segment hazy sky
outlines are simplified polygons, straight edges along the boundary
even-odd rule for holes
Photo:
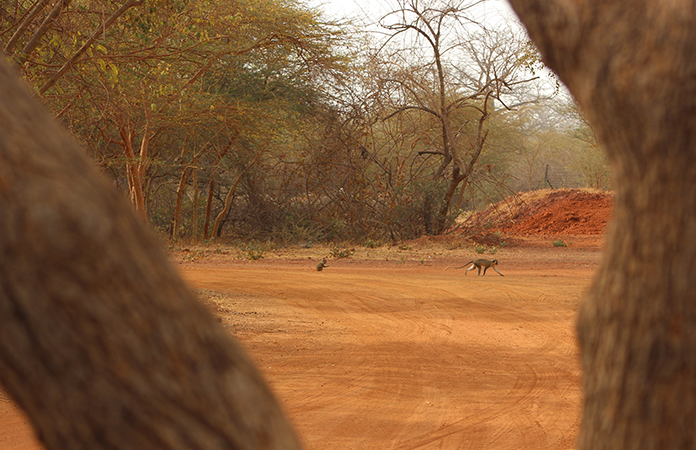
[[[326,12],[326,14],[332,18],[339,18],[356,16],[362,15],[362,11],[371,4],[375,4],[379,3],[379,0],[367,1],[369,0],[308,0],[308,3],[313,6],[318,6]]]
[[[334,19],[349,18],[360,19],[368,16],[374,20],[390,10],[390,6],[395,4],[396,0],[307,0],[310,5],[320,7],[329,17]],[[514,15],[506,0],[490,0],[481,3],[477,8],[477,15],[481,21],[485,21],[489,23],[502,20],[507,20]]]

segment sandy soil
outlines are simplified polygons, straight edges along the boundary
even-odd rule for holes
[[[578,304],[600,259],[602,236],[563,236],[569,247],[552,247],[553,237],[519,239],[514,246],[497,249],[495,255],[476,255],[470,247],[421,242],[382,249],[359,249],[349,258],[330,260],[330,268],[318,273],[313,266],[328,249],[314,248],[287,254],[278,250],[252,262],[219,249],[214,252],[186,249],[172,254],[182,272],[222,322],[245,345],[267,377],[299,431],[308,449],[573,449],[578,431],[581,394],[577,344],[573,333]],[[28,425],[10,401],[0,401],[0,450],[38,449]],[[499,259],[504,278],[491,271],[484,277],[443,268],[462,263],[479,256]]]

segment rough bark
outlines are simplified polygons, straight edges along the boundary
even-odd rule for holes
[[[548,64],[568,86],[589,119],[608,154],[616,188],[614,218],[610,227],[606,252],[590,293],[581,306],[578,327],[584,373],[585,399],[580,440],[581,449],[696,449],[696,238],[696,57],[696,1],[692,0],[510,0]]]
[[[300,447],[271,392],[251,362],[181,280],[142,221],[133,212],[121,194],[100,177],[83,153],[37,104],[0,57],[0,381],[25,411],[47,449],[292,449]]]

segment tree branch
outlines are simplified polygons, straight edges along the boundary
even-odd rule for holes
[[[51,0],[40,0],[25,18],[20,25],[15,31],[5,46],[4,51],[6,54],[11,55],[15,45],[19,39],[24,33],[34,19],[48,4]]]
[[[54,6],[50,13],[44,20],[41,25],[23,49],[16,59],[16,64],[20,66],[24,64],[30,55],[37,47],[41,39],[46,33],[48,31],[55,20],[60,14],[64,8],[68,6],[71,0],[59,0]]]
[[[110,26],[123,14],[129,9],[142,4],[144,0],[127,0],[125,4],[111,15],[102,25],[98,26],[90,37],[81,47],[39,90],[39,94],[42,95],[55,84],[57,80],[61,78],[90,47],[102,36],[106,29]]]

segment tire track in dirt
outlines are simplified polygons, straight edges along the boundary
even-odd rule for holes
[[[263,311],[282,323],[288,317],[303,317],[305,321],[324,324],[313,331],[304,351],[281,358],[271,353],[287,353],[288,340],[268,339],[272,334],[249,337],[252,354],[262,354],[269,378],[306,440],[308,449],[321,448],[401,449],[432,448],[505,449],[573,448],[580,394],[576,349],[567,337],[572,335],[575,303],[588,280],[562,277],[467,277],[435,269],[371,270],[353,267],[317,275],[301,269],[259,268],[230,269],[209,279],[195,276],[201,286],[269,297]]]
[[[582,248],[577,244],[565,249],[510,248],[501,250],[505,276],[465,277],[459,272],[441,270],[455,260],[424,265],[360,260],[335,261],[330,269],[318,274],[306,260],[246,262],[216,261],[182,264],[182,270],[196,286],[220,293],[208,303],[226,327],[241,339],[289,411],[309,450],[330,449],[551,449],[564,450],[574,447],[579,424],[580,384],[574,328],[575,305],[588,285],[599,250]],[[0,448],[40,449],[22,415],[10,403],[0,403],[0,439]],[[456,257],[456,261],[468,260],[465,254]]]
[[[485,406],[475,413],[453,421],[441,427],[435,432],[426,434],[402,441],[397,448],[417,448],[432,447],[439,443],[446,448],[458,448],[456,440],[460,443],[466,442],[466,448],[547,448],[548,438],[546,428],[555,426],[555,422],[547,420],[543,426],[537,417],[539,408],[536,400],[543,398],[555,389],[560,377],[554,373],[554,365],[549,361],[543,361],[537,364],[525,362],[521,365],[508,365],[509,371],[515,373],[515,380],[506,395],[496,402]],[[534,323],[537,318],[514,305],[491,304],[485,298],[492,295],[495,290],[502,291],[508,301],[515,299],[518,305],[521,301],[528,308],[533,301],[545,301],[545,296],[524,291],[519,293],[514,289],[508,289],[484,285],[474,292],[473,300],[467,307],[478,310],[484,317],[492,313],[506,317],[506,310],[523,322]],[[509,433],[518,436],[513,442],[505,438]],[[490,428],[490,432],[482,432],[485,428]],[[497,428],[489,425],[498,422]],[[500,421],[501,416],[506,420]],[[477,439],[478,435],[484,439]]]

